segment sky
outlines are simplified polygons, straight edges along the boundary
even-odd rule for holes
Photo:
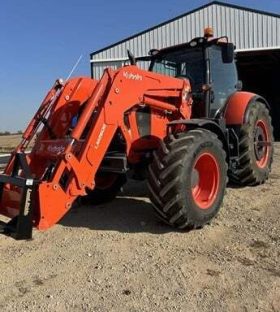
[[[125,0],[7,0],[1,2],[0,17],[0,131],[7,131],[15,132],[19,130],[24,130],[27,124],[56,78],[66,78],[80,55],[84,56],[74,74],[90,76],[90,69],[89,54],[97,50],[165,21],[212,1],[198,0],[145,0],[139,1]],[[252,0],[224,1],[225,2],[280,14],[280,0],[268,0],[264,1]]]

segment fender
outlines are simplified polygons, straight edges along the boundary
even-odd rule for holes
[[[223,144],[223,146],[228,156],[229,154],[229,148],[228,141],[226,135],[225,125],[224,124],[220,125],[210,119],[197,119],[193,118],[195,119],[183,120],[176,120],[169,123],[167,124],[168,128],[170,128],[173,126],[180,125],[180,124],[189,126],[192,129],[198,128],[202,128],[210,131],[216,134]]]
[[[224,111],[224,116],[227,125],[240,125],[245,123],[247,119],[246,112],[248,107],[253,103],[257,101],[259,101],[263,103],[267,106],[268,109],[270,109],[269,105],[266,100],[262,97],[254,93],[248,92],[238,91],[233,94],[230,97],[226,104]]]

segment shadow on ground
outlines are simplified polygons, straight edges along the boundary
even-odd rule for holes
[[[100,230],[117,231],[127,233],[135,233],[144,232],[156,234],[167,233],[174,230],[169,226],[160,221],[156,216],[153,210],[151,202],[147,202],[147,195],[148,191],[145,183],[143,182],[137,183],[133,181],[129,181],[125,187],[123,193],[111,202],[105,204],[94,206],[89,204],[83,206],[75,205],[63,219],[60,223],[61,225],[69,227],[84,227],[95,230]]]

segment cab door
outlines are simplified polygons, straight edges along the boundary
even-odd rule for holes
[[[228,97],[232,94],[237,91],[237,87],[238,79],[236,67],[234,59],[231,63],[224,63],[222,55],[222,46],[218,45],[214,45],[207,48],[208,52],[210,72],[210,83],[211,87],[210,96],[210,104],[209,117],[214,118],[227,101]]]

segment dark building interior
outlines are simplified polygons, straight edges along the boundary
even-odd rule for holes
[[[271,108],[272,122],[274,129],[275,140],[280,141],[280,81],[279,77],[280,69],[280,49],[273,49],[271,50],[260,50],[239,52],[237,56],[237,63],[239,75],[239,79],[243,82],[243,90],[251,91],[260,95],[267,99]]]

